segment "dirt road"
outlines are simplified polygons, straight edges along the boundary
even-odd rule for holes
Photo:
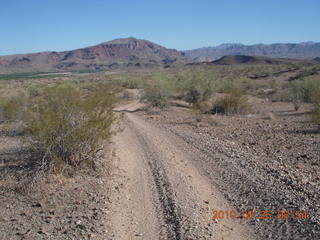
[[[115,192],[111,201],[111,208],[110,217],[112,233],[110,239],[241,239],[256,239],[251,230],[243,224],[243,220],[235,219],[212,220],[212,210],[229,210],[233,209],[220,191],[201,174],[193,164],[198,158],[200,154],[197,149],[173,134],[147,122],[141,117],[132,113],[128,113],[124,122],[125,130],[115,138],[115,143],[117,160],[116,164],[117,172],[114,176],[114,186]]]
[[[116,160],[111,183],[113,189],[109,215],[109,239],[265,239],[320,239],[319,204],[319,155],[319,135],[313,131],[314,126],[303,119],[303,115],[292,113],[289,105],[279,104],[271,107],[276,110],[273,118],[265,119],[264,112],[254,118],[248,117],[201,116],[209,119],[198,120],[187,108],[173,107],[164,111],[139,111],[141,104],[138,100],[118,109],[121,112],[127,112],[123,123],[124,131],[116,136],[114,144]]]

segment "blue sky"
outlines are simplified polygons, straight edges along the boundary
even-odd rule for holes
[[[167,0],[114,0],[110,1],[104,0],[0,0],[0,55],[35,52],[39,51],[52,50],[56,51],[67,50],[94,45],[112,39],[131,36],[149,40],[169,48],[175,48],[180,50],[196,48],[206,46],[213,46],[223,43],[242,43],[247,44],[285,42],[320,41],[320,0]]]

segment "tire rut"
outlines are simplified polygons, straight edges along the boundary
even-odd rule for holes
[[[159,157],[153,149],[153,147],[138,131],[134,130],[135,133],[141,145],[145,147],[144,151],[147,161],[149,167],[153,177],[154,184],[156,188],[158,200],[161,206],[157,209],[162,212],[163,219],[165,224],[165,230],[162,229],[161,231],[165,231],[167,237],[161,236],[161,239],[166,239],[179,240],[183,239],[181,229],[181,222],[182,218],[181,215],[181,211],[174,197],[174,193],[171,185],[169,181],[164,168],[162,165]]]

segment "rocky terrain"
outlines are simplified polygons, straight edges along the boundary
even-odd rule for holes
[[[232,206],[239,212],[246,210],[253,210],[258,214],[262,211],[270,211],[272,215],[271,219],[263,219],[255,218],[247,222],[255,231],[259,239],[317,239],[320,233],[319,210],[319,135],[316,131],[317,127],[305,121],[302,112],[298,113],[293,112],[290,105],[264,103],[261,107],[266,110],[254,116],[244,117],[227,117],[219,116],[193,120],[187,111],[170,111],[159,114],[146,116],[152,123],[156,122],[161,129],[166,129],[185,141],[193,149],[200,152],[197,158],[193,159],[193,163],[206,178],[221,191]],[[283,210],[290,212],[290,217],[284,220],[277,217],[278,212]],[[296,213],[303,210],[307,211],[307,219],[297,219]],[[267,114],[271,109],[272,113]]]
[[[222,239],[226,240],[269,239],[318,239],[320,234],[319,210],[320,152],[320,142],[318,126],[308,121],[307,114],[312,106],[305,104],[298,111],[294,111],[291,103],[281,102],[270,102],[266,99],[252,98],[253,108],[251,114],[241,116],[199,115],[192,111],[186,103],[172,106],[165,110],[148,107],[139,100],[139,91],[131,90],[135,99],[128,99],[128,104],[117,107],[114,112],[125,112],[120,133],[116,135],[103,162],[108,168],[99,174],[94,172],[78,173],[71,177],[60,175],[50,175],[42,179],[36,190],[28,194],[21,192],[21,185],[24,181],[25,173],[29,166],[28,154],[18,136],[1,133],[0,157],[1,161],[0,196],[1,202],[0,239],[108,239],[112,240],[139,239]]]
[[[232,206],[240,212],[244,210],[253,210],[258,214],[262,211],[270,211],[272,218],[260,220],[258,217],[246,222],[254,229],[259,239],[317,239],[320,233],[319,210],[319,135],[316,131],[317,127],[304,120],[303,112],[297,113],[293,112],[290,105],[282,104],[269,107],[267,102],[262,108],[268,110],[251,117],[211,117],[195,120],[185,111],[172,111],[148,115],[146,117],[185,141],[193,149],[200,152],[197,158],[193,159],[193,163],[206,178],[221,191]],[[290,217],[284,220],[277,217],[278,212],[283,210],[290,212]],[[297,211],[307,210],[307,219],[297,219]],[[273,113],[267,113],[272,109]]]
[[[79,239],[105,239],[106,233],[106,226],[107,204],[109,200],[105,183],[108,176],[108,172],[104,171],[99,174],[92,171],[80,172],[71,177],[67,177],[61,174],[54,174],[42,177],[36,188],[29,192],[26,183],[29,179],[27,172],[30,167],[30,152],[24,148],[18,136],[6,136],[1,131],[0,142],[1,140],[0,153],[0,210],[1,214],[0,219],[0,239],[7,240],[21,240],[50,239],[54,240]]]
[[[110,229],[115,239],[317,239],[320,233],[319,210],[319,155],[319,134],[315,125],[307,121],[306,114],[310,109],[307,104],[298,112],[293,111],[292,105],[288,103],[272,103],[264,100],[256,103],[254,114],[230,117],[222,116],[196,115],[186,108],[180,107],[172,107],[166,111],[151,109],[146,112],[129,113],[126,119],[125,132],[116,139],[118,175],[114,181],[116,191],[112,195],[114,199],[123,199],[122,203],[112,200],[110,216]],[[212,220],[212,210],[228,212],[235,211],[238,217],[230,220],[225,216]],[[255,216],[248,218],[242,214],[248,211],[253,211]],[[281,217],[284,212],[286,217]]]

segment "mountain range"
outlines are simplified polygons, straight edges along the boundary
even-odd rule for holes
[[[222,44],[218,46],[214,47],[205,47],[192,50],[188,50],[184,51],[185,56],[192,58],[195,61],[212,61],[220,58],[226,55],[237,55],[258,56],[262,56],[276,58],[282,58],[305,59],[312,59],[320,56],[320,43],[312,42],[305,42],[301,43],[286,43],[264,44],[249,45],[239,44]]]
[[[0,73],[39,71],[43,72],[50,71],[66,71],[89,70],[96,70],[135,67],[167,67],[185,63],[186,61],[184,54],[176,50],[166,48],[146,40],[142,40],[134,38],[124,38],[102,43],[94,46],[69,51],[57,52],[43,52],[28,54],[24,54],[4,56],[0,56]]]
[[[214,64],[241,63],[252,63],[253,61],[274,63],[275,61],[264,59],[253,60],[252,58],[248,58],[245,56],[259,56],[276,58],[315,59],[319,62],[320,52],[320,43],[308,42],[297,44],[272,44],[268,45],[260,44],[255,45],[231,44],[225,44],[215,47],[206,47],[192,50],[182,51],[178,51],[174,49],[168,49],[152,42],[131,37],[131,38],[116,39],[93,46],[69,51],[57,52],[44,52],[4,56],[0,56],[0,73],[25,72],[48,72],[94,70],[104,70],[130,68],[171,67],[180,66],[194,62],[210,62],[227,55],[242,55],[241,58],[230,58],[224,59]]]
[[[187,65],[195,65],[193,66],[200,65],[204,66],[217,65],[264,65],[266,64],[270,65],[291,64],[297,62],[301,62],[303,61],[302,60],[285,58],[273,58],[262,56],[258,56],[236,55],[226,55],[216,60],[210,61],[205,61],[188,63]],[[310,64],[318,62],[317,58],[312,60],[303,60],[305,64]]]

